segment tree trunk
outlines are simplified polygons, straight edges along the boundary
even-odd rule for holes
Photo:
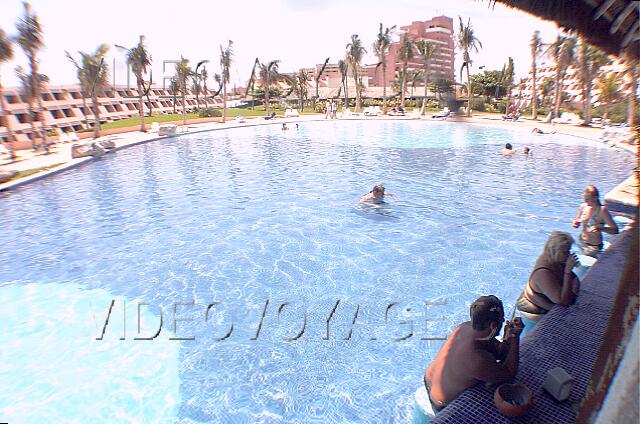
[[[536,70],[537,72],[535,57],[534,58],[532,62],[532,118],[533,120],[537,120],[537,116],[538,112],[537,107],[538,107],[537,103],[538,97],[537,99],[536,78]]]
[[[30,126],[31,131],[29,137],[31,143],[31,147],[33,151],[37,151],[36,138],[36,134],[35,125],[33,117],[34,110],[33,105],[33,96],[30,97],[27,103],[28,117],[28,122]]]
[[[44,130],[44,123],[42,111],[42,100],[40,90],[40,81],[37,81],[38,77],[38,68],[37,63],[34,56],[29,57],[31,72],[31,77],[32,92],[36,102],[38,109],[36,112],[36,119],[40,122],[41,126],[41,130],[36,132],[39,136],[41,141],[41,145],[48,154],[49,150],[46,141],[46,134]],[[35,131],[35,124],[33,128]]]
[[[138,104],[139,108],[140,126],[140,132],[146,132],[143,107],[143,96],[141,78],[136,75],[137,79],[137,85],[139,101]]]
[[[554,118],[558,118],[560,108],[562,92],[561,87],[562,80],[561,79],[561,71],[559,63],[557,66],[554,91]]]
[[[269,113],[269,88],[270,84],[268,80],[268,78],[265,85],[264,95],[265,101],[265,115],[268,115]]]
[[[83,105],[82,111],[84,119],[84,124],[85,128],[88,128],[89,124],[88,123],[88,119],[86,111],[87,111],[86,94],[84,90],[82,88],[81,92]]]
[[[227,106],[226,105],[227,99],[226,82],[224,82],[223,91],[223,106],[222,123],[225,123],[226,121],[226,110]]]
[[[175,91],[173,93],[173,114],[176,114],[176,103],[177,97]]]
[[[470,117],[471,116],[472,106],[472,86],[470,78],[470,73],[469,66],[467,63],[466,69],[468,93],[468,105],[467,112],[466,116]]]
[[[182,108],[183,126],[187,125],[186,124],[186,107],[185,90],[183,90],[182,93]],[[185,82],[185,87],[186,85],[186,80]]]
[[[383,80],[383,115],[387,115],[387,97],[386,92],[387,94],[386,87],[386,58],[383,58],[382,64]]]
[[[360,90],[358,82],[357,66],[354,66],[353,75],[354,73],[354,78],[356,93],[356,103],[354,112],[358,112],[360,108],[360,101],[361,103],[360,94]]]
[[[5,98],[3,92],[3,87],[0,81],[0,104],[2,108],[5,125],[7,129],[7,135],[9,142],[10,158],[12,161],[16,159],[15,150],[15,137],[11,125],[11,114],[7,107]]]
[[[99,106],[97,96],[94,91],[92,95],[93,109],[95,121],[94,126],[94,139],[100,137],[100,119]]]

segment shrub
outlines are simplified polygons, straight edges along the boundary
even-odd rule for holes
[[[198,116],[202,118],[215,117],[220,117],[222,116],[222,112],[218,109],[209,107],[210,108],[203,108],[198,111]]]

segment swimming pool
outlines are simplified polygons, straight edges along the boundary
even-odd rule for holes
[[[438,340],[467,317],[468,304],[482,294],[497,294],[509,312],[550,230],[569,230],[585,184],[594,183],[604,194],[627,176],[633,166],[632,155],[580,139],[553,135],[534,135],[517,129],[443,122],[397,121],[303,123],[298,130],[281,131],[278,125],[202,133],[135,146],[76,169],[0,195],[3,224],[0,259],[0,331],[7,341],[0,355],[0,374],[6,383],[0,389],[0,417],[11,422],[139,420],[193,422],[375,422],[400,421],[411,415],[412,394],[421,383],[423,370],[441,346]],[[400,199],[376,209],[358,207],[357,199],[380,181]],[[533,155],[505,158],[498,153],[505,142],[532,147]],[[134,340],[156,335],[161,312],[164,321],[159,336],[152,340]]]

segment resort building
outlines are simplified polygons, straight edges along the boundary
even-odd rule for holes
[[[556,71],[556,66],[554,60],[548,53],[540,58],[536,71],[536,89],[539,103],[547,105],[552,101]],[[582,87],[579,74],[579,59],[576,59],[568,68],[562,84],[564,96],[563,104],[575,109],[581,110],[583,98]],[[533,79],[531,69],[528,74],[520,83],[515,85],[512,91],[512,97],[517,107],[526,108],[531,104],[533,93]],[[608,75],[613,74],[618,76],[620,82],[619,87],[620,94],[625,97],[629,94],[630,87],[628,78],[625,74],[625,63],[619,59],[617,59],[599,69],[599,75]],[[599,95],[600,91],[596,82],[598,76],[592,76],[593,84],[591,90],[591,98],[593,107],[600,105]]]
[[[83,100],[80,85],[66,85],[64,86],[48,86],[43,89],[41,95],[42,100],[44,127],[47,132],[60,134],[61,132],[78,131],[92,127],[94,119],[92,101],[89,97]],[[138,108],[138,93],[136,88],[125,85],[118,85],[107,88],[98,98],[101,124],[139,115]],[[4,88],[4,94],[7,106],[7,116],[17,141],[16,148],[25,148],[30,146],[29,135],[32,131],[28,113],[28,105],[21,93],[21,88]],[[168,89],[152,85],[147,97],[143,98],[145,115],[150,109],[155,114],[168,114],[174,112],[174,96]],[[195,95],[189,93],[185,99],[186,110],[191,111],[197,107],[198,100]],[[0,124],[0,138],[4,142],[8,142],[8,132],[3,120]],[[181,95],[177,94],[175,98],[175,111],[180,113],[182,109]],[[210,105],[219,103],[217,99],[212,99],[209,94],[206,101]],[[35,128],[40,128],[41,124],[33,113]],[[200,93],[199,100],[200,104],[204,107],[205,95]],[[38,108],[36,103],[33,108]]]
[[[391,44],[386,60],[386,76],[387,87],[393,81],[401,66],[399,55],[402,37],[406,32],[412,41],[424,40],[434,43],[437,48],[430,62],[430,80],[443,79],[454,80],[454,61],[455,55],[453,22],[452,18],[445,16],[440,16],[426,21],[416,21],[407,26],[400,26],[400,38]],[[367,68],[370,86],[383,86],[382,67],[372,65]],[[423,62],[415,56],[408,64],[410,70],[422,70]]]

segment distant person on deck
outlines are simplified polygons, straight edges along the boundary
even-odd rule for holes
[[[361,197],[360,202],[361,203],[377,204],[381,204],[385,203],[385,196],[391,196],[395,200],[397,200],[397,196],[394,194],[389,192],[385,193],[385,188],[383,184],[376,184],[370,192]]]
[[[578,244],[582,249],[585,255],[595,257],[603,250],[603,240],[602,231],[613,235],[618,234],[619,229],[606,207],[600,201],[598,189],[592,185],[588,185],[584,191],[584,202],[579,207],[576,216],[573,221],[573,228],[579,228],[582,224],[582,230],[580,234],[580,239]]]
[[[515,318],[512,322],[506,321],[502,343],[495,338],[500,332],[504,319],[503,303],[496,296],[482,296],[472,303],[470,310],[470,320],[459,325],[448,338],[424,374],[424,381],[434,412],[438,412],[468,388],[482,382],[497,384],[512,380],[517,372],[519,361],[519,339],[523,326],[519,318]]]

